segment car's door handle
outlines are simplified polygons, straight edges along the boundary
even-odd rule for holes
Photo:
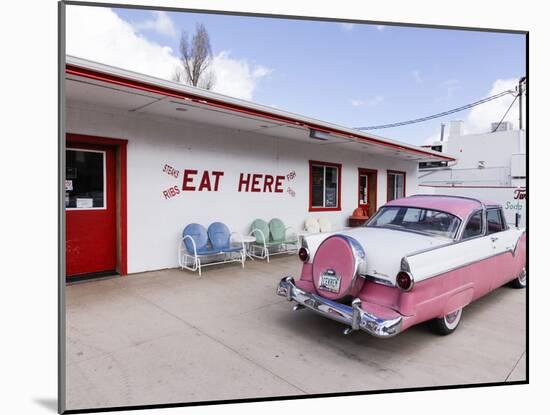
[[[492,242],[494,242],[498,240],[499,238],[495,236],[493,236],[490,238]]]

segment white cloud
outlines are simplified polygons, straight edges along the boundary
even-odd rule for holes
[[[272,70],[261,65],[255,66],[249,64],[247,60],[230,58],[230,51],[223,51],[214,57],[213,64],[213,68],[216,80],[213,90],[217,92],[236,97],[251,100],[258,81],[271,73]]]
[[[171,48],[149,40],[138,32],[134,26],[121,18],[109,8],[78,6],[67,6],[66,49],[68,54],[106,64],[165,79],[171,79],[175,69],[179,64],[179,60]],[[214,56],[213,65],[216,75],[215,91],[243,99],[252,100],[258,83],[273,71],[263,65],[250,65],[246,60],[231,58],[228,51],[223,51]]]
[[[348,31],[348,32],[353,30],[355,28],[356,24],[352,23],[338,23],[343,30]],[[381,25],[374,25],[374,28],[379,31],[383,31],[386,27],[387,26]]]
[[[99,7],[73,6],[67,6],[66,49],[68,54],[162,78],[169,79],[178,61],[171,49],[150,41],[136,32],[132,25],[122,19],[110,9]]]
[[[340,27],[346,31],[351,31],[355,28],[355,24],[351,23],[339,23]]]
[[[270,75],[273,71],[273,70],[264,66],[260,65],[256,66],[252,73],[253,78],[257,79]]]
[[[491,131],[491,123],[500,121],[514,100],[514,94],[510,94],[472,108],[466,115],[462,114],[464,122],[464,134],[479,134],[486,133]],[[519,79],[505,79],[507,80],[498,79],[493,84],[486,97],[492,96],[504,91],[511,90],[515,91]],[[517,99],[508,112],[503,121],[507,121],[511,122],[514,128],[519,128],[518,122],[519,110],[519,102]],[[424,144],[431,144],[440,138],[440,129],[425,139]],[[449,129],[447,124],[445,132],[444,139],[448,138]],[[523,101],[523,112],[525,115],[525,98]],[[461,119],[458,113],[456,119]]]
[[[175,37],[177,33],[175,26],[173,22],[167,13],[163,11],[152,11],[152,18],[141,22],[134,23],[132,24],[135,29],[139,31],[148,30],[154,31],[162,35],[171,37]]]
[[[514,100],[514,94],[510,94],[505,96],[475,107],[470,110],[465,120],[465,132],[469,134],[482,133],[490,131],[491,123],[500,121]],[[493,83],[492,87],[487,96],[491,96],[507,90],[514,90],[518,84],[518,79],[498,79]],[[513,124],[513,128],[518,128],[519,106],[519,100],[516,100],[503,121],[509,121]],[[525,114],[525,98],[523,101],[523,114]]]
[[[380,95],[376,96],[366,100],[356,99],[351,99],[350,102],[353,107],[357,107],[366,106],[372,107],[381,104],[385,100],[384,96]]]
[[[422,145],[432,145],[440,141],[441,137],[441,133],[440,128],[438,131],[433,133],[432,135],[425,139]],[[444,141],[446,141],[449,135],[449,129],[447,124],[446,127],[444,131]]]

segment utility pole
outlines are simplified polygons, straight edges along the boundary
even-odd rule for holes
[[[523,85],[526,81],[526,77],[525,76],[521,78],[520,78],[518,86],[519,102],[519,129],[522,130],[523,128],[523,115],[522,111],[523,91]]]

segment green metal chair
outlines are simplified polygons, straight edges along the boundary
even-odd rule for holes
[[[293,227],[285,227],[284,223],[279,218],[274,218],[268,223],[261,219],[257,219],[252,222],[250,234],[254,236],[256,240],[251,246],[251,256],[260,259],[266,259],[268,263],[270,255],[284,254],[282,253],[292,254],[296,253],[298,249],[298,239],[295,230],[288,238],[289,231],[293,231]]]

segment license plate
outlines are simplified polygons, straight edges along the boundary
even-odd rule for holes
[[[329,292],[334,293],[338,293],[340,289],[340,277],[333,272],[328,271],[321,275],[319,289]]]

